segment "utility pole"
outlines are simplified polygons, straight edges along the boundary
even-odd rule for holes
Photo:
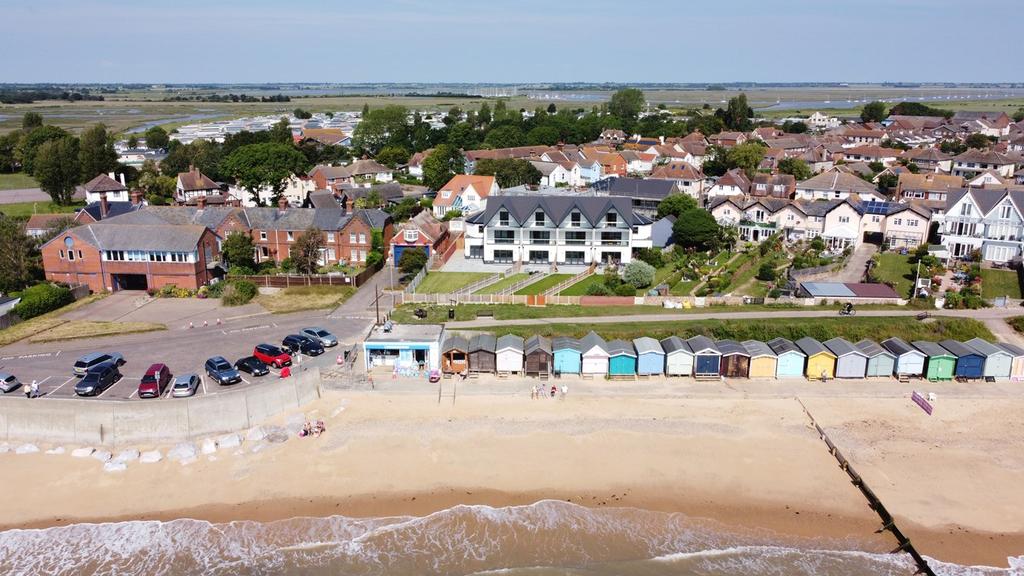
[[[379,303],[380,293],[379,286],[375,284],[375,298],[374,300],[376,316],[376,326],[381,324],[380,320]]]

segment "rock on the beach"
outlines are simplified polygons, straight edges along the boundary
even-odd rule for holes
[[[107,462],[112,458],[112,454],[110,451],[102,450],[97,450],[92,453],[92,457],[102,462]]]
[[[114,459],[115,462],[119,462],[126,463],[132,461],[138,460],[140,456],[139,450],[133,448],[121,451]]]
[[[150,451],[142,452],[138,460],[142,463],[155,463],[161,461],[163,457],[162,456],[160,450],[154,450]]]
[[[104,463],[103,468],[104,472],[121,472],[126,470],[127,466],[126,462],[116,461],[109,461]]]
[[[263,427],[258,426],[249,430],[246,437],[246,442],[259,442],[265,438],[266,434]]]
[[[201,453],[207,455],[212,454],[217,451],[217,445],[213,438],[207,438],[202,441],[201,446]]]
[[[45,451],[46,454],[60,455],[65,453],[65,448],[60,446],[49,449]]]
[[[190,458],[194,459],[197,453],[196,448],[192,443],[178,443],[175,447],[168,451],[167,456],[168,459],[173,461],[184,460]]]
[[[30,443],[26,443],[19,446],[15,449],[15,454],[26,454],[37,453],[41,450],[35,445]]]
[[[239,447],[242,442],[241,436],[237,434],[227,434],[217,439],[217,446],[222,449],[235,448]]]
[[[281,443],[286,442],[289,438],[289,434],[286,429],[279,427],[268,427],[265,438],[267,442],[274,443]]]
[[[89,447],[81,447],[75,449],[71,451],[71,456],[77,458],[83,458],[90,457],[96,449]]]

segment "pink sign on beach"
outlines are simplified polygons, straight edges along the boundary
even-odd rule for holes
[[[911,399],[923,409],[927,414],[931,415],[933,411],[933,408],[929,402],[921,395],[915,390],[912,395]]]

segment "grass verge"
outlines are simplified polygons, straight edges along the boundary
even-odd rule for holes
[[[566,296],[582,296],[587,295],[587,290],[591,285],[602,284],[604,281],[604,274],[593,274],[569,286],[560,292],[559,295]]]
[[[517,295],[537,295],[542,294],[547,290],[573,277],[573,274],[551,274],[541,279],[522,288],[514,293]]]
[[[85,206],[84,202],[80,202],[65,206],[58,205],[51,202],[24,202],[22,203],[4,204],[0,205],[0,213],[10,217],[28,217],[34,214],[52,214],[65,213],[70,216],[78,209]]]
[[[63,314],[104,298],[107,294],[93,294],[61,308],[17,324],[0,331],[0,346],[4,346],[52,329],[69,322],[61,318]]]
[[[495,294],[499,293],[503,290],[512,286],[528,277],[529,273],[516,273],[508,276],[491,285],[485,287],[475,292],[475,294]]]
[[[28,341],[34,343],[40,343],[75,339],[92,338],[115,335],[149,332],[153,331],[166,330],[166,325],[157,323],[131,322],[83,321],[76,320],[65,322],[52,328],[29,337]]]
[[[308,310],[331,308],[339,305],[355,293],[355,289],[349,286],[299,286],[282,289],[272,294],[260,294],[253,300],[272,313],[279,314]]]
[[[36,188],[40,185],[34,178],[21,172],[16,173],[0,174],[0,190],[24,189],[29,188]]]
[[[428,294],[444,294],[451,293],[470,284],[492,276],[490,273],[462,272],[428,272],[426,276],[417,288],[415,293]]]

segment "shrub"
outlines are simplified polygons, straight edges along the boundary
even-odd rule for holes
[[[811,248],[817,251],[821,251],[825,249],[825,242],[820,236],[813,239],[810,244]]]
[[[777,275],[774,265],[770,262],[765,262],[760,265],[757,275],[757,279],[764,281],[773,281],[776,279]]]
[[[256,285],[251,282],[243,280],[236,280],[228,283],[223,289],[221,299],[224,306],[236,306],[245,304],[251,301],[256,295],[258,291]]]
[[[229,268],[228,274],[234,276],[252,276],[257,274],[255,269],[242,265],[236,265]]]
[[[425,266],[428,259],[424,249],[418,248],[408,248],[403,250],[398,265],[402,272],[406,274],[416,274]]]
[[[623,275],[625,282],[634,288],[639,289],[650,286],[654,279],[656,271],[652,265],[642,260],[632,260],[625,268]]]
[[[768,297],[771,298],[777,298],[781,297],[782,293],[781,289],[777,288],[772,288],[768,293]]]
[[[74,302],[74,298],[70,290],[63,286],[46,283],[30,287],[22,292],[20,302],[14,307],[13,312],[24,321],[57,309]]]
[[[603,283],[593,283],[588,286],[586,290],[586,294],[592,296],[608,296],[612,294],[612,291]]]
[[[648,248],[643,248],[638,250],[634,257],[646,263],[655,268],[661,268],[664,264],[664,260],[662,252],[660,250]]]
[[[620,296],[635,296],[635,289],[633,285],[628,283],[623,283],[616,287],[614,290],[615,295]]]
[[[378,251],[371,251],[367,256],[365,264],[367,268],[372,269],[379,267],[383,263],[384,259],[383,255]]]
[[[205,287],[207,296],[213,298],[218,298],[222,296],[224,289],[228,283],[228,282],[222,280],[222,281],[210,285]]]

